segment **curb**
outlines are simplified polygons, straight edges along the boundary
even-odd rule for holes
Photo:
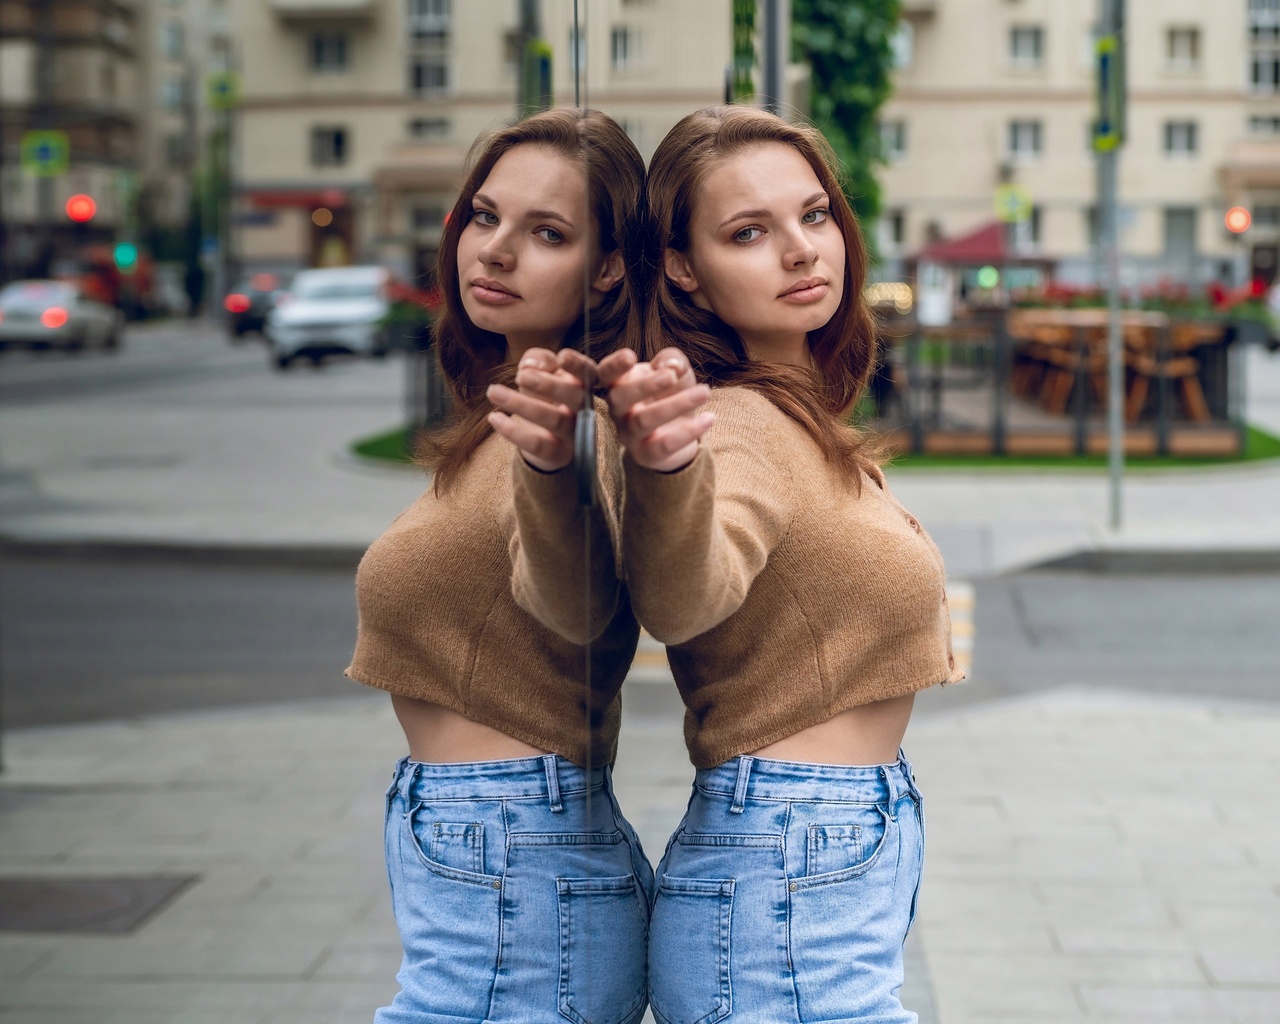
[[[365,546],[337,544],[329,545],[280,545],[245,543],[204,543],[156,540],[77,539],[63,540],[32,540],[0,536],[0,557],[15,557],[116,561],[138,561],[225,566],[232,567],[337,569],[354,571],[365,551]]]
[[[1186,574],[1214,574],[1269,573],[1280,572],[1280,549],[1095,549],[1078,551],[1025,566],[1018,571],[1062,570],[1101,573]]]

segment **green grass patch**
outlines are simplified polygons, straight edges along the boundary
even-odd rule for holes
[[[403,427],[392,430],[357,441],[352,446],[353,453],[361,457],[389,462],[411,464],[412,458],[409,446],[409,431]]]
[[[1106,455],[1072,456],[914,455],[907,453],[894,458],[889,464],[894,469],[905,469],[1105,470],[1109,464]],[[1136,469],[1162,469],[1189,468],[1240,463],[1280,458],[1280,438],[1250,425],[1246,431],[1245,451],[1240,455],[1231,457],[1133,457],[1126,458],[1126,467]],[[412,464],[408,430],[397,428],[355,442],[351,449],[357,456],[394,463]]]

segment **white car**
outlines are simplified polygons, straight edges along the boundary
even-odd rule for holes
[[[119,347],[124,318],[120,310],[89,298],[72,282],[53,280],[26,280],[13,282],[0,289],[0,348],[17,346],[77,350],[90,346],[111,350]]]
[[[328,354],[364,354],[381,357],[387,352],[387,336],[383,321],[389,309],[388,290],[390,275],[386,268],[375,266],[348,267],[305,270],[296,274],[288,291],[279,295],[267,317],[264,329],[275,366],[284,370],[295,357],[306,356],[317,366]]]

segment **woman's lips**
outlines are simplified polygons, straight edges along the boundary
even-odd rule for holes
[[[819,300],[825,297],[830,289],[826,280],[816,279],[812,281],[801,282],[796,286],[780,295],[778,299],[793,304],[808,304]]]
[[[472,295],[480,302],[490,305],[506,305],[520,300],[520,296],[504,288],[494,281],[486,279],[476,279],[471,281],[469,285]]]

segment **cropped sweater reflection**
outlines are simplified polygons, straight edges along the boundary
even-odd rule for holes
[[[916,519],[893,497],[880,470],[863,471],[856,487],[828,462],[805,429],[757,392],[739,386],[714,389],[707,407],[718,417],[692,463],[674,474],[655,473],[625,459],[623,555],[633,602],[640,622],[668,647],[670,666],[686,704],[685,737],[694,766],[707,769],[826,721],[852,708],[965,678],[953,659],[942,555]]]
[[[444,497],[429,489],[371,546],[359,565],[356,582],[359,628],[355,655],[345,674],[354,681],[446,707],[472,720],[581,765],[613,763],[620,722],[620,689],[636,647],[639,629],[622,586],[615,557],[621,484],[617,440],[607,416],[599,416],[600,495],[593,509],[578,506],[571,471],[545,475],[527,466],[502,437],[487,438]],[[560,508],[559,530],[535,551],[523,543],[516,517],[516,502]],[[558,586],[547,589],[543,557],[557,564]],[[589,528],[593,557],[588,565],[583,558],[584,536]],[[591,688],[589,701],[586,688],[588,641]],[[593,574],[589,586],[582,572]]]

